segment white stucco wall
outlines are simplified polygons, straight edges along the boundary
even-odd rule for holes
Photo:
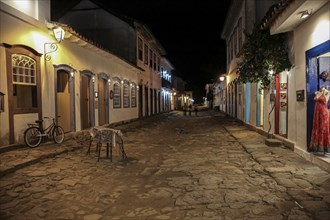
[[[289,127],[288,138],[296,142],[296,145],[304,149],[307,147],[306,139],[307,133],[306,108],[307,106],[305,97],[305,102],[297,102],[295,97],[296,91],[302,89],[306,91],[306,59],[305,52],[310,49],[330,39],[330,9],[330,3],[328,3],[294,30],[294,44],[295,62],[294,60],[295,68],[290,72],[289,79],[289,92],[290,96],[289,107]]]
[[[109,74],[110,77],[117,77],[123,80],[127,80],[131,83],[133,82],[138,86],[140,70],[113,55],[105,53],[98,49],[96,50],[89,46],[83,47],[67,39],[65,39],[62,43],[58,45],[58,50],[51,54],[52,58],[51,61],[44,61],[44,56],[41,56],[40,62],[42,105],[42,116],[54,116],[55,112],[55,102],[54,65],[58,65],[65,64],[77,70],[74,78],[75,82],[75,102],[76,130],[79,131],[81,127],[80,118],[80,76],[79,71],[84,70],[89,70],[95,74],[94,92],[98,90],[97,81],[97,74],[102,73]],[[55,42],[55,40],[49,33],[44,21],[40,22],[0,2],[1,8],[10,14],[0,11],[0,43],[4,43],[12,45],[22,44],[34,49],[44,55],[44,43]],[[113,109],[113,104],[111,99],[109,105],[110,123],[138,118],[138,92],[137,94],[136,107]],[[23,115],[14,115],[14,135],[17,140],[21,139],[22,132],[27,126],[25,124],[33,122],[38,118],[37,114],[27,114]],[[6,94],[5,99],[5,112],[0,114],[0,120],[1,124],[0,129],[0,145],[8,144],[9,130],[8,97]],[[0,46],[0,91],[7,94],[7,77],[5,48]],[[98,125],[98,109],[95,108],[95,125]],[[112,84],[109,89],[113,89]]]

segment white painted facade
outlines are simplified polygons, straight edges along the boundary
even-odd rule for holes
[[[327,0],[316,1],[310,0],[301,0],[288,6],[284,12],[279,15],[270,27],[271,33],[275,34],[283,32],[293,32],[291,55],[293,58],[294,67],[288,73],[288,122],[288,135],[287,139],[295,144],[295,147],[306,151],[308,145],[307,140],[307,103],[306,92],[308,71],[306,61],[306,51],[307,51],[325,42],[330,40],[330,2]],[[296,90],[305,90],[305,100],[299,103],[296,99]],[[304,20],[300,18],[300,12],[305,10],[312,10],[312,15]]]
[[[62,28],[66,30],[65,38],[58,46],[57,51],[50,53],[51,60],[45,61],[45,52],[49,52],[49,48],[44,49],[44,43],[55,43],[56,41],[51,33],[49,27],[57,24],[51,23],[46,24],[44,19],[50,19],[50,1],[44,0],[41,1],[25,1],[25,3],[38,8],[27,14],[21,12],[19,8],[13,8],[15,2],[23,2],[21,1],[1,1],[0,20],[0,92],[4,93],[4,112],[0,112],[0,146],[16,143],[22,143],[23,133],[26,128],[28,123],[32,123],[36,120],[46,116],[54,117],[57,110],[57,90],[56,79],[57,71],[61,70],[75,73],[68,79],[73,81],[74,95],[73,112],[71,131],[80,131],[82,128],[81,120],[82,122],[81,86],[82,74],[87,72],[94,81],[92,85],[90,105],[91,126],[95,126],[99,125],[99,105],[100,101],[94,92],[99,92],[99,87],[98,83],[101,79],[97,76],[103,75],[107,80],[108,85],[105,89],[106,94],[111,92],[117,79],[121,90],[121,107],[115,109],[113,105],[114,99],[107,96],[105,102],[109,103],[108,113],[108,122],[109,124],[138,118],[138,86],[142,70],[125,61],[117,56],[94,45],[94,43],[82,38],[79,34],[72,29],[63,25]],[[9,113],[14,111],[8,107],[12,104],[7,101],[14,99],[8,97],[10,88],[12,82],[8,84],[8,75],[12,72],[11,68],[7,68],[8,58],[6,58],[7,51],[15,46],[21,45],[39,53],[40,61],[37,65],[40,65],[40,71],[41,105],[38,103],[41,115],[37,112],[25,113]],[[132,106],[131,96],[129,96],[129,107],[123,107],[123,84],[128,83],[130,89],[136,89],[136,105]],[[12,116],[12,124],[10,121]]]
[[[314,94],[316,85],[311,80],[312,69],[308,64],[309,57],[312,52],[316,54],[314,58],[324,57],[330,59],[330,0],[320,0],[316,1],[312,0],[287,1],[283,0],[285,7],[282,11],[273,13],[268,25],[271,35],[282,33],[287,33],[289,58],[292,64],[292,69],[278,73],[279,78],[277,84],[280,85],[279,92],[276,96],[282,98],[282,84],[285,85],[287,103],[285,112],[280,109],[275,117],[275,110],[272,110],[274,103],[270,97],[271,90],[276,91],[275,81],[271,86],[270,90],[264,90],[261,96],[261,103],[262,109],[259,109],[262,116],[262,122],[260,122],[263,126],[259,129],[265,133],[275,134],[276,138],[283,140],[286,145],[301,155],[306,157],[312,160],[312,162],[319,163],[307,150],[309,143],[308,138],[311,134],[309,122],[313,116],[307,111],[314,111],[310,107]],[[227,114],[231,115],[256,128],[256,113],[258,106],[255,102],[258,91],[257,86],[251,84],[250,106],[247,106],[246,94],[247,85],[238,85],[238,102],[242,102],[242,108],[249,108],[250,114],[250,121],[246,121],[246,116],[242,115],[247,110],[241,109],[238,105],[236,116],[235,115],[235,108],[230,106],[235,104],[230,101],[235,89],[230,83],[238,76],[234,74],[237,67],[237,61],[229,55],[230,47],[227,53],[229,59],[227,62],[228,81],[227,88]],[[309,17],[301,19],[302,12],[306,10],[312,14]],[[299,100],[296,95],[301,92],[305,95],[303,100]],[[228,41],[229,34],[225,32],[230,28],[223,31],[223,37]],[[237,6],[235,12],[238,16],[242,16],[242,13]],[[235,26],[235,18],[230,18],[229,23]],[[278,131],[274,131],[276,122],[278,127]],[[308,94],[312,95],[312,100],[308,99]],[[325,69],[330,69],[329,63]],[[314,65],[313,69],[318,69]],[[238,3],[234,1],[234,5]],[[330,162],[328,157],[326,160]]]

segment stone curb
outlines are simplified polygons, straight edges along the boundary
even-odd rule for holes
[[[40,154],[39,156],[23,162],[20,159],[17,164],[10,166],[0,170],[0,177],[4,176],[10,173],[12,173],[18,170],[23,168],[37,163],[41,161],[49,158],[53,158],[64,153],[70,152],[81,149],[84,147],[82,146],[74,146],[76,147],[71,147],[63,148],[63,149],[56,152],[47,152],[43,154]]]

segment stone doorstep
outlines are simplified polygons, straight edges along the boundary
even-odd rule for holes
[[[279,147],[283,145],[282,141],[281,141],[277,139],[273,139],[269,138],[265,140],[265,144],[268,146],[273,147]]]

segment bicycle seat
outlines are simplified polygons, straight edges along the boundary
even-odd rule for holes
[[[43,120],[36,120],[35,122],[39,124],[43,122]]]

